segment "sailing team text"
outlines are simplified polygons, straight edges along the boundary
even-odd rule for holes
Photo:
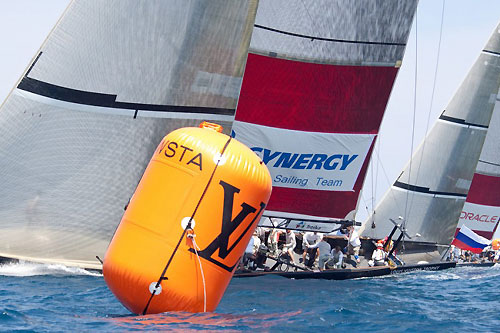
[[[301,178],[294,176],[286,176],[279,174],[274,177],[273,182],[274,183],[291,184],[295,184],[304,187],[308,184],[309,178]],[[316,177],[315,185],[323,187],[337,187],[342,185],[342,180],[338,179],[326,179],[322,177]]]

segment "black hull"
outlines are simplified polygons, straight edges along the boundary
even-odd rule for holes
[[[384,276],[394,274],[425,270],[432,271],[442,270],[456,267],[456,262],[439,262],[441,263],[427,264],[422,264],[399,266],[393,268],[387,267],[356,268],[350,269],[345,269],[325,270],[321,272],[311,272],[307,271],[297,272],[281,272],[277,271],[269,272],[262,271],[246,273],[240,273],[236,272],[233,276],[236,278],[252,277],[267,276],[280,276],[292,279],[315,279],[338,280],[342,280],[359,278]]]
[[[438,262],[440,263],[426,264],[420,264],[410,265],[398,266],[393,269],[392,273],[398,274],[396,273],[403,273],[415,271],[420,271],[424,270],[429,271],[434,271],[448,269],[456,267],[456,262]]]
[[[388,267],[375,267],[371,268],[361,268],[345,269],[325,270],[321,272],[299,271],[301,272],[286,272],[276,271],[268,272],[262,271],[247,273],[235,273],[233,277],[237,278],[249,277],[268,276],[280,276],[292,279],[316,279],[339,280],[351,279],[365,277],[375,277],[387,275],[391,274],[391,269]]]
[[[457,263],[456,266],[459,267],[491,267],[495,265],[495,263],[493,262],[486,262],[482,263]]]
[[[20,260],[16,259],[5,257],[1,257],[0,255],[0,264],[1,264],[18,263],[19,261]]]

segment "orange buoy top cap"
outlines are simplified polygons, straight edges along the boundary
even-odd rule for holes
[[[223,128],[221,125],[205,121],[204,121],[198,126],[201,128],[211,129],[216,131],[222,134]]]

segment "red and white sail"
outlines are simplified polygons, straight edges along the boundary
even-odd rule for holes
[[[360,1],[326,0],[306,3],[296,0],[260,0],[233,128],[235,137],[253,149],[267,165],[273,178],[273,192],[266,212],[267,216],[275,216],[305,220],[331,222],[337,219],[353,218],[375,140],[404,52],[417,3],[416,1]]]
[[[497,100],[485,141],[475,173],[463,208],[461,212],[455,235],[456,236],[462,226],[466,226],[477,234],[490,240],[492,239],[500,220],[500,101]]]

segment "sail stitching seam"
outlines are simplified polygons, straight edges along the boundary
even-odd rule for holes
[[[363,41],[347,40],[330,38],[314,36],[306,35],[285,31],[272,28],[256,24],[255,23],[254,27],[274,32],[286,35],[313,40],[327,41],[332,42],[337,42],[355,44],[381,45],[396,46],[406,46],[406,43],[385,42]]]

